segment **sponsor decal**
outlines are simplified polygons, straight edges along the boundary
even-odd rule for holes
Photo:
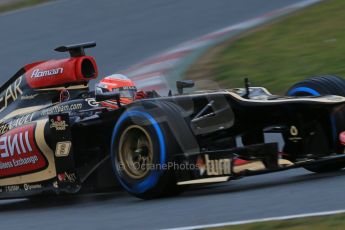
[[[57,157],[67,157],[69,155],[72,144],[70,141],[65,141],[63,142],[59,142],[56,144],[55,155]]]
[[[7,132],[12,129],[23,125],[31,122],[33,117],[34,113],[30,113],[23,116],[21,116],[15,119],[11,120],[7,123],[0,125],[0,135],[1,135]]]
[[[64,89],[60,91],[60,102],[64,102],[69,100],[70,98],[70,94],[68,90],[66,89]]]
[[[39,95],[37,94],[33,94],[31,95],[23,95],[21,96],[21,100],[29,100],[33,99],[37,96]]]
[[[20,190],[20,186],[16,185],[12,185],[8,186],[5,186],[5,191],[8,192],[15,192]]]
[[[100,102],[97,102],[95,98],[86,98],[85,100],[88,104],[89,105],[93,107],[99,106]]]
[[[5,91],[1,93],[0,98],[0,112],[1,112],[7,108],[9,104],[17,100],[19,96],[23,94],[23,92],[20,87],[20,85],[22,81],[22,76],[19,77],[19,78],[14,81],[14,83],[9,86]]]
[[[5,189],[2,191],[7,192],[15,192],[24,190],[27,191],[38,189],[42,189],[44,187],[40,184],[24,184],[22,185],[11,185],[3,187]]]
[[[31,78],[35,78],[48,77],[58,75],[63,73],[64,69],[62,68],[58,68],[54,69],[46,70],[34,69],[32,73]]]
[[[37,189],[41,189],[44,187],[40,184],[24,184],[23,187],[25,191],[33,190]]]
[[[289,136],[289,140],[295,142],[297,142],[302,139],[302,138],[298,136],[299,132],[299,131],[296,126],[291,126],[289,131],[291,136],[290,138]]]
[[[65,120],[63,120],[61,116],[57,116],[53,119],[51,119],[50,129],[51,128],[55,128],[57,132],[58,131],[62,131],[66,130],[66,128],[68,125]]]
[[[45,168],[47,165],[46,160],[37,147],[34,138],[34,133],[35,125],[31,124],[15,128],[0,136],[0,177],[6,177],[25,174]]]
[[[8,123],[9,129],[12,129],[23,125],[31,122],[34,115],[34,113],[32,113],[24,115],[12,120]]]
[[[290,129],[290,134],[293,136],[297,136],[298,134],[298,130],[296,126],[291,126]]]
[[[77,177],[75,173],[69,173],[65,172],[63,173],[59,173],[58,176],[58,180],[61,182],[66,182],[73,183],[77,182]]]
[[[135,90],[138,89],[134,86],[123,86],[122,89],[127,90]]]
[[[57,188],[55,189],[59,188],[57,180],[56,182],[55,180],[52,184],[54,188]]]
[[[226,158],[222,159],[217,159],[213,160],[209,159],[209,155],[205,154],[204,156],[205,160],[200,155],[197,159],[196,163],[199,170],[201,176],[205,174],[209,176],[231,175],[231,160]]]
[[[8,130],[9,132],[9,124],[2,124],[0,127],[0,135],[1,135],[7,132]]]
[[[43,116],[47,115],[60,113],[72,111],[77,110],[79,110],[83,108],[83,104],[81,103],[76,103],[78,104],[62,105],[54,106],[44,110],[41,112],[41,116]]]

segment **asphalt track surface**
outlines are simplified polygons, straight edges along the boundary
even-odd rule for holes
[[[96,1],[90,0],[70,0],[0,16],[1,41],[0,46],[1,61],[0,70],[0,82],[4,81],[22,65],[33,61],[54,57],[63,57],[63,55],[53,53],[52,48],[58,45],[93,40],[98,41],[98,47],[89,53],[97,58],[102,75],[112,73],[125,68],[145,58],[159,53],[180,43],[232,24],[240,22],[298,1],[288,0],[231,0],[187,0],[183,1],[169,0],[162,1],[154,0],[119,0],[115,1],[109,0]],[[33,228],[50,229],[151,229],[176,227],[286,215],[333,210],[345,208],[344,192],[345,182],[345,172],[332,173],[320,175],[310,173],[302,169],[246,178],[225,184],[212,185],[206,187],[192,188],[180,196],[175,198],[147,201],[138,200],[121,191],[107,194],[87,195],[72,197],[58,197],[54,199],[32,201],[24,199],[0,201],[0,229],[29,229]]]
[[[98,44],[97,48],[89,51],[88,53],[95,56],[99,66],[101,76],[123,69],[150,56],[157,54],[178,44],[232,24],[238,23],[292,3],[298,2],[298,0],[214,0],[142,0],[58,0],[57,3],[50,5],[1,16],[0,23],[0,53],[1,57],[0,74],[0,83],[14,74],[18,69],[24,65],[38,60],[62,57],[67,55],[55,53],[52,49],[60,45],[95,40]]]

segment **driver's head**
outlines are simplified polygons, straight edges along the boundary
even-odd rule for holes
[[[120,74],[115,74],[104,78],[97,84],[96,85],[96,93],[115,92],[119,93],[120,95],[120,100],[121,104],[128,104],[134,101],[136,95],[137,89],[133,81],[128,78],[124,75]]]

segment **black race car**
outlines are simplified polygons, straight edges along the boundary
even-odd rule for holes
[[[345,103],[345,81],[335,76],[316,77],[298,83],[288,90],[287,96],[274,96],[263,87],[248,87],[225,90],[196,92],[184,95],[184,88],[193,87],[192,81],[177,81],[178,94],[163,96],[151,93],[149,98],[135,101],[127,105],[121,105],[118,92],[91,92],[88,87],[88,82],[97,77],[97,67],[94,58],[85,55],[84,49],[95,46],[93,42],[56,48],[60,52],[69,52],[71,57],[66,59],[40,62],[27,65],[4,84],[0,90],[0,198],[25,197],[42,194],[61,194],[114,189],[119,185],[135,196],[146,199],[175,195],[191,184],[204,184],[227,181],[243,177],[299,167],[303,167],[314,172],[322,172],[338,170],[345,166],[345,157],[344,153],[345,137],[344,107]],[[282,141],[283,147],[279,148],[278,144],[265,139],[265,133],[276,133]],[[119,108],[115,109],[103,105],[103,101],[117,102]]]

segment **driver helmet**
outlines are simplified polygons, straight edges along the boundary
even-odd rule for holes
[[[137,89],[133,81],[129,79],[129,78],[122,74],[114,74],[109,76],[102,79],[96,86],[96,93],[116,92],[120,94],[120,103],[123,104],[128,104],[134,101],[136,95]]]

